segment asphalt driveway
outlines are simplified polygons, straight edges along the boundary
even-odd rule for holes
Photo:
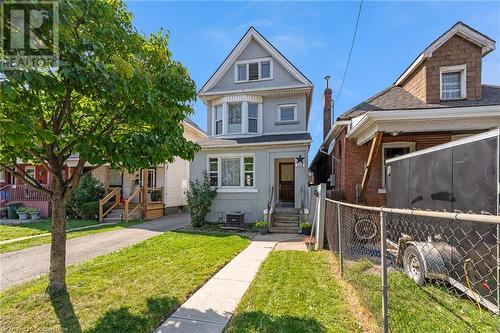
[[[79,263],[83,261],[127,247],[169,230],[175,230],[186,226],[189,222],[189,218],[187,214],[176,214],[140,224],[135,225],[128,228],[80,237],[68,240],[66,245],[67,253],[66,263],[69,265]],[[50,244],[47,244],[23,250],[5,253],[0,255],[0,289],[49,273],[49,262]]]

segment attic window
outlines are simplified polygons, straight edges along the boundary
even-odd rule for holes
[[[244,82],[264,80],[268,80],[273,78],[273,73],[272,58],[262,58],[260,59],[253,59],[249,60],[239,61],[235,63],[235,82],[239,83]]]
[[[440,67],[440,76],[441,100],[449,100],[466,99],[466,65],[461,65],[457,66]]]

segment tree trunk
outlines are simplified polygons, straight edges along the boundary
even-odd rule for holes
[[[58,293],[66,291],[66,283],[65,279],[66,275],[66,234],[65,230],[66,222],[66,202],[67,200],[63,194],[63,186],[57,180],[52,183],[53,188],[52,205],[52,217],[51,240],[50,265],[48,289],[49,293]]]

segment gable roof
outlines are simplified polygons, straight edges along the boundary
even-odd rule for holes
[[[222,63],[203,86],[197,94],[202,95],[215,86],[215,85],[223,76],[227,72],[231,66],[241,54],[253,39],[254,40],[288,71],[293,77],[303,84],[308,86],[312,86],[312,82],[303,74],[286,58],[263,36],[252,26],[251,26]]]
[[[186,117],[184,121],[184,122],[188,124],[196,130],[197,130],[202,133],[206,135],[206,132],[197,125],[193,120],[188,117]]]
[[[481,47],[483,57],[484,56],[495,49],[496,43],[494,40],[460,21],[459,21],[447,31],[430,44],[410,65],[395,82],[394,85],[399,85],[406,80],[421,63],[428,58],[432,57],[434,51],[435,51],[455,35],[457,35]]]
[[[413,95],[403,88],[395,85],[389,87],[347,111],[338,117],[338,120],[347,120],[363,114],[369,111],[396,111],[398,110],[448,108],[500,105],[500,86],[490,85],[483,84],[481,87],[482,91],[480,100],[463,100],[443,101],[433,104],[427,103],[417,98]]]

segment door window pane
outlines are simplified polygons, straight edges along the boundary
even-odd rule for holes
[[[222,158],[221,161],[221,186],[240,186],[240,158]]]

